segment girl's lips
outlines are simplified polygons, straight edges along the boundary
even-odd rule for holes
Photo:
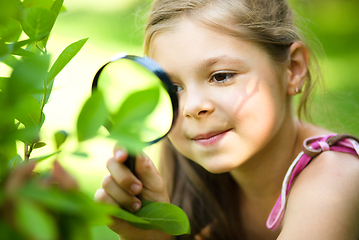
[[[213,132],[205,134],[201,134],[194,137],[191,139],[193,140],[198,144],[202,146],[210,146],[214,145],[220,141],[230,130],[229,128],[229,130],[217,132]]]

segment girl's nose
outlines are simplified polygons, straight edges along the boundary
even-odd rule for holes
[[[214,111],[214,104],[206,94],[202,91],[201,91],[194,92],[187,92],[183,108],[183,116],[186,117],[198,118],[202,118],[210,114]]]

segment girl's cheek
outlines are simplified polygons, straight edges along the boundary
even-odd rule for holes
[[[168,135],[169,140],[173,143],[176,143],[178,140],[180,136],[180,124],[178,120],[172,128]]]

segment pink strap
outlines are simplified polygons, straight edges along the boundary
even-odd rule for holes
[[[322,152],[331,150],[332,151],[344,152],[359,155],[359,139],[350,135],[336,135],[332,135],[324,136],[319,136],[306,139],[303,144],[303,150],[292,163],[287,172],[282,185],[282,189],[281,193],[274,206],[267,220],[267,228],[271,229],[272,231],[276,231],[279,227],[284,216],[286,201],[288,193],[290,189],[295,178],[308,164],[310,160]]]

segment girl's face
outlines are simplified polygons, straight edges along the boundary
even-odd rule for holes
[[[289,112],[287,105],[287,97],[283,81],[286,71],[276,72],[273,64],[264,50],[253,43],[215,31],[190,21],[183,20],[175,30],[159,34],[152,43],[149,55],[163,67],[177,87],[179,102],[179,115],[176,123],[169,135],[171,142],[180,153],[201,165],[210,172],[217,173],[227,172],[234,169],[255,156],[265,148],[284,123],[285,118]]]

